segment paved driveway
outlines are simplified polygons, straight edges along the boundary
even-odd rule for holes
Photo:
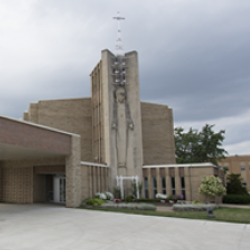
[[[83,249],[90,250],[94,249],[113,250],[127,249],[139,250],[152,249],[159,250],[163,249],[174,250],[204,250],[208,249],[221,250],[225,249],[230,250],[250,249],[250,225],[229,223],[211,222],[195,220],[141,216],[75,209],[68,209],[60,206],[44,205],[14,205],[0,204],[0,250],[52,250],[56,249],[65,250],[72,250]]]

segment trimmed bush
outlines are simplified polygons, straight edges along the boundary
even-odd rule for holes
[[[85,201],[86,206],[87,205],[94,206],[101,206],[104,202],[105,204],[105,201],[101,199],[97,198],[93,198],[95,199],[89,199]]]
[[[250,195],[240,195],[232,194],[228,194],[223,197],[223,203],[234,204],[250,204]]]
[[[122,200],[125,202],[130,202],[134,201],[134,196],[133,195],[129,195],[131,196],[128,196],[124,199]]]
[[[195,200],[191,203],[194,204],[204,204],[202,202],[198,200]]]

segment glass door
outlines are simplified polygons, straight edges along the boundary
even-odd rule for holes
[[[53,183],[54,197],[53,201],[57,203],[65,203],[66,201],[66,180],[65,176],[55,175],[54,178]]]

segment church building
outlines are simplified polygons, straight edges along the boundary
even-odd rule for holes
[[[65,203],[67,207],[77,207],[86,198],[94,197],[95,193],[109,191],[114,193],[114,189],[118,186],[123,190],[122,195],[131,195],[131,179],[143,184],[142,197],[154,198],[156,193],[173,194],[182,194],[188,200],[202,199],[197,191],[203,176],[210,175],[222,176],[222,172],[211,163],[189,164],[176,165],[172,109],[165,105],[141,102],[138,66],[138,55],[136,51],[123,53],[118,29],[117,53],[113,54],[108,50],[102,50],[101,59],[91,73],[91,97],[83,98],[39,101],[30,104],[28,112],[24,112],[22,121],[0,115],[0,201],[23,203],[48,202]]]

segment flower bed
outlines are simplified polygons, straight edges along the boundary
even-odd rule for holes
[[[216,204],[174,204],[173,206],[173,210],[176,211],[204,211],[208,209],[209,208],[213,209],[213,210],[218,208],[220,207]]]
[[[117,203],[105,203],[101,205],[101,208],[110,208],[125,209],[129,209],[142,210],[146,210],[155,211],[157,207],[151,204],[139,203],[134,202],[132,203],[128,203],[121,202]]]

